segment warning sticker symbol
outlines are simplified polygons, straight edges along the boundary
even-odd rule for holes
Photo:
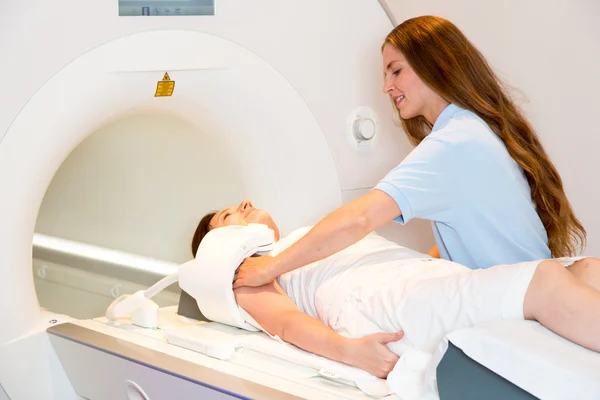
[[[171,80],[169,75],[166,71],[165,73],[162,80],[157,82],[157,87],[155,93],[155,97],[159,97],[172,96],[175,84],[175,83],[176,82]]]

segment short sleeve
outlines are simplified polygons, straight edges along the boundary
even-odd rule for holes
[[[374,189],[383,191],[395,200],[403,214],[394,221],[404,224],[414,218],[418,218],[442,222],[448,222],[452,212],[452,208],[456,195],[454,191],[457,178],[454,173],[456,166],[453,162],[454,157],[452,145],[447,142],[428,137],[419,144],[399,165],[392,170],[376,185]]]

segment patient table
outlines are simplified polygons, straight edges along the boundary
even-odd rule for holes
[[[311,354],[260,331],[260,326],[236,304],[231,286],[234,272],[244,258],[261,250],[267,250],[273,242],[273,231],[265,226],[253,224],[249,226],[230,226],[214,229],[208,233],[200,245],[195,259],[179,267],[179,272],[148,289],[144,298],[141,292],[118,299],[109,308],[105,317],[76,323],[82,328],[89,328],[99,332],[105,331],[126,341],[147,346],[162,353],[174,355],[212,369],[250,380],[261,375],[255,382],[262,383],[267,375],[268,385],[276,389],[279,379],[285,389],[290,383],[310,392],[302,395],[317,398],[400,398],[389,389],[397,388],[405,400],[448,399],[600,399],[600,354],[581,347],[551,332],[538,323],[531,321],[497,321],[451,332],[442,341],[425,371],[416,366],[402,369],[400,385],[397,380],[391,385],[360,370]],[[139,299],[152,307],[151,294],[178,278],[180,287],[189,291],[199,307],[211,322],[187,318],[179,314],[176,307],[168,307],[147,313],[155,318],[146,325],[138,316],[145,313]],[[190,375],[176,359],[153,361],[140,358],[143,348],[136,348],[128,357],[131,361],[150,366],[174,376],[183,374],[184,378],[209,386],[202,378],[213,373]],[[64,339],[78,340],[68,334],[72,328],[61,326],[51,329],[51,333]],[[243,396],[237,388],[219,384],[218,392]],[[423,386],[418,383],[424,378],[423,383],[431,388],[426,395],[420,393]],[[103,351],[115,354],[128,354],[105,347]],[[136,311],[127,318],[134,306]]]
[[[179,316],[175,306],[159,309],[159,329],[148,329],[133,325],[128,320],[110,321],[103,317],[90,320],[71,320],[48,329],[51,341],[61,355],[78,352],[80,357],[60,357],[66,371],[80,386],[75,388],[79,395],[92,399],[112,399],[121,398],[122,387],[119,373],[127,367],[132,384],[144,389],[148,399],[185,398],[219,399],[230,398],[257,399],[373,399],[354,386],[334,381],[313,368],[285,361],[269,355],[268,345],[262,353],[258,347],[265,342],[275,346],[279,344],[261,332],[250,332],[237,328],[216,323],[196,321]],[[255,350],[235,346],[233,354],[228,352],[235,336],[256,339]],[[80,379],[90,367],[99,370],[94,379]],[[137,374],[130,374],[135,368],[139,370]],[[131,397],[136,400],[146,397]]]
[[[64,354],[70,350],[82,353],[80,358],[69,357],[61,360],[70,376],[84,375],[86,368],[104,368],[106,373],[100,374],[92,381],[73,379],[83,386],[75,388],[80,395],[90,398],[116,398],[123,388],[115,385],[120,367],[107,363],[118,359],[123,363],[136,364],[141,371],[138,379],[151,379],[147,382],[132,379],[132,385],[139,383],[151,399],[166,397],[150,397],[151,393],[160,393],[161,388],[150,385],[162,386],[163,393],[178,393],[178,397],[187,398],[199,387],[204,390],[202,398],[337,399],[374,399],[348,382],[340,382],[312,367],[283,360],[268,346],[260,348],[267,342],[276,348],[279,344],[262,332],[250,332],[217,323],[194,321],[178,315],[174,306],[159,309],[159,329],[148,329],[133,325],[127,320],[111,322],[104,317],[91,320],[74,320],[49,328],[51,342]],[[454,332],[448,335],[441,348],[448,347],[434,372],[442,400],[499,399],[600,399],[600,355],[572,343],[554,334],[535,322],[500,321]],[[235,344],[235,336],[257,341],[246,341],[248,349]],[[394,395],[385,399],[399,399]]]

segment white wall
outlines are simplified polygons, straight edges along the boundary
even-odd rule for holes
[[[519,102],[531,120],[548,152],[563,178],[567,194],[579,218],[588,232],[588,245],[585,254],[600,255],[600,214],[597,210],[600,199],[600,187],[597,176],[599,171],[597,149],[600,144],[600,125],[594,121],[598,113],[600,86],[600,30],[600,3],[596,0],[507,0],[499,2],[484,2],[476,0],[455,0],[451,1],[427,0],[412,1],[388,0],[389,6],[399,23],[408,18],[426,14],[442,16],[454,22],[484,54],[505,82],[516,89]]]
[[[206,132],[178,117],[167,114],[131,115],[103,126],[82,142],[61,165],[47,191],[40,209],[36,225],[36,232],[168,261],[185,262],[191,258],[190,245],[193,233],[199,220],[206,212],[238,202],[243,198],[246,191],[236,159],[219,140],[219,132]]]

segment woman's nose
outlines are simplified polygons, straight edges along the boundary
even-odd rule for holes
[[[243,200],[240,204],[239,208],[241,212],[242,211],[243,211],[249,207],[252,207],[252,203],[248,200]]]
[[[388,94],[390,93],[392,89],[392,85],[386,80],[387,81],[384,81],[383,87],[382,89],[383,93]]]
[[[392,77],[387,73],[385,73],[383,79],[383,85],[382,89],[383,93],[388,94],[393,90],[394,86]]]

